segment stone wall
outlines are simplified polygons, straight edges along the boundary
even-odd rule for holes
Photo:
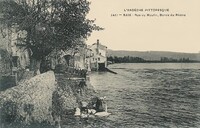
[[[55,77],[53,72],[49,70],[49,72],[42,74],[36,76],[19,84],[19,85],[6,90],[0,92],[0,104],[1,116],[1,120],[0,124],[5,123],[7,124],[15,122],[22,122],[26,124],[29,124],[35,122],[41,123],[42,122],[49,122],[49,123],[53,122],[52,113],[52,95],[55,90]]]

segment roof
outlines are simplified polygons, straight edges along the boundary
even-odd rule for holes
[[[108,47],[99,43],[99,46],[102,47],[106,48]],[[97,45],[97,43],[93,43],[95,44],[91,44],[93,45]]]
[[[104,57],[105,58],[107,57],[99,54],[96,56],[100,57]]]

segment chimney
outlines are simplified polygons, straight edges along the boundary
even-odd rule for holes
[[[97,54],[99,54],[99,39],[97,39]]]

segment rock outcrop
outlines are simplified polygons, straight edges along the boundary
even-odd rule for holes
[[[22,122],[26,124],[29,124],[35,122],[41,123],[42,122],[47,122],[51,123],[53,121],[52,114],[52,95],[55,90],[55,77],[54,72],[50,71],[43,74],[38,75],[32,78],[21,83],[17,86],[11,88],[4,91],[0,92],[0,103],[1,117],[1,121],[0,123],[4,123],[8,124],[14,122]]]
[[[74,115],[75,110],[74,109],[78,107],[79,107],[79,103],[82,101],[89,102],[93,96],[94,97],[96,94],[92,86],[87,80],[86,85],[86,87],[81,91],[83,91],[81,95],[78,92],[79,88],[79,84],[81,80],[79,79],[68,79],[63,75],[57,75],[56,77],[57,83],[56,90],[53,95],[53,109],[56,116],[65,116],[65,117],[71,114]]]

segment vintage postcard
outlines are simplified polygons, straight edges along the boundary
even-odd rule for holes
[[[0,128],[117,128],[200,128],[200,123],[200,15],[200,0],[127,0],[123,1],[117,0],[0,0],[0,37]]]

